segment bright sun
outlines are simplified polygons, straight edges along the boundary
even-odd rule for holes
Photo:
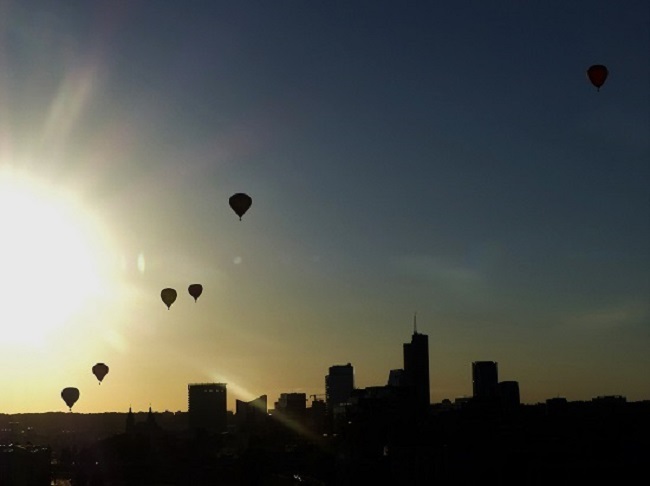
[[[13,172],[0,170],[0,344],[44,345],[49,335],[59,330],[94,297],[102,294],[105,278],[102,270],[101,249],[102,241],[93,222],[73,199],[50,187],[17,175]]]

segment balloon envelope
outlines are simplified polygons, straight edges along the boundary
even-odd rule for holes
[[[194,298],[195,302],[197,301],[198,297],[202,294],[203,288],[201,284],[193,284],[189,285],[188,290],[189,294]]]
[[[175,289],[171,288],[166,288],[161,291],[161,298],[165,304],[168,308],[168,310],[175,301],[177,297],[177,293]]]
[[[109,367],[106,364],[102,363],[97,363],[92,367],[92,371],[99,381],[100,384],[109,371]]]
[[[591,83],[598,89],[603,85],[608,75],[608,70],[606,66],[602,65],[591,65],[587,71],[587,75]]]
[[[244,193],[237,193],[229,198],[229,204],[235,213],[239,216],[240,220],[244,214],[245,214],[252,204],[252,198]]]
[[[61,395],[62,399],[63,399],[70,410],[75,403],[79,399],[80,393],[78,389],[74,387],[67,387],[62,390]]]

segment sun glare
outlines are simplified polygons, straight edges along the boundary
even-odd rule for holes
[[[46,343],[48,336],[62,330],[71,318],[95,297],[101,295],[104,287],[105,276],[102,271],[101,250],[102,241],[93,221],[74,200],[54,188],[17,175],[11,171],[0,171],[0,344],[39,346]]]

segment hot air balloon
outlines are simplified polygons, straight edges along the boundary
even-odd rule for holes
[[[201,284],[193,284],[189,285],[188,290],[189,294],[194,298],[195,302],[197,301],[198,297],[202,294],[203,288]]]
[[[171,306],[175,301],[177,297],[177,293],[175,289],[171,288],[166,288],[161,291],[161,298],[169,310]]]
[[[245,214],[252,204],[252,198],[244,193],[237,193],[229,198],[229,204],[233,211],[238,215],[240,220],[244,214]]]
[[[99,381],[100,385],[102,381],[107,374],[109,370],[109,368],[106,364],[102,363],[97,363],[92,367],[92,371],[93,373]]]
[[[598,92],[600,88],[604,83],[608,75],[608,70],[606,66],[602,65],[591,65],[587,71],[587,75],[590,82],[597,88]]]
[[[80,393],[78,389],[73,387],[67,387],[62,390],[61,395],[62,398],[71,411],[72,407],[76,402],[79,399]]]

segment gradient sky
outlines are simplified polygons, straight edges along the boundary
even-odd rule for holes
[[[431,402],[471,395],[471,361],[497,360],[500,380],[519,380],[523,403],[536,403],[559,395],[573,401],[620,393],[632,401],[650,399],[650,4],[646,1],[444,2],[348,1],[1,1],[0,11],[0,413],[67,411],[59,393],[63,387],[77,386],[82,394],[73,411],[187,410],[187,383],[226,382],[230,406],[266,393],[271,404],[284,392],[322,393],[329,365],[353,363],[356,387],[385,385],[390,369],[402,368],[402,344],[410,340],[415,312],[419,331],[429,335]],[[251,194],[254,204],[240,222],[227,200],[237,191]],[[611,74],[599,92],[584,74],[592,64],[607,64]],[[163,287],[176,287],[179,297],[169,311],[159,297]],[[99,361],[111,369],[100,387],[90,370]],[[203,283],[204,293],[195,304],[186,291],[190,283]]]

